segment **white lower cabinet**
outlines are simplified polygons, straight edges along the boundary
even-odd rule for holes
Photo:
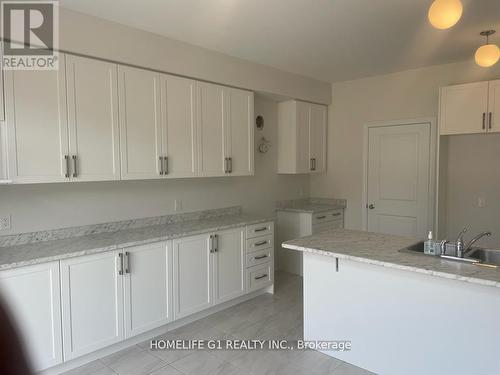
[[[69,360],[123,340],[124,336],[123,323],[123,277],[119,274],[122,267],[122,251],[112,251],[94,255],[84,256],[61,261],[62,313],[64,349],[64,359]]]
[[[124,264],[124,309],[125,337],[128,338],[166,324],[172,320],[172,298],[171,293],[172,271],[172,262],[171,241],[133,247],[125,249],[123,254]]]
[[[221,303],[245,294],[245,280],[244,276],[245,262],[245,228],[238,228],[220,232],[215,235],[214,270],[214,285],[215,289],[214,298],[214,303]]]
[[[210,241],[211,237],[207,234],[203,234],[177,239],[173,241],[173,286],[174,308],[174,318],[177,319],[187,316],[205,309],[209,307],[213,304],[212,286],[212,276],[211,272],[212,264],[212,259],[210,251]]]
[[[36,372],[62,363],[62,341],[60,307],[59,262],[50,262],[0,272],[0,286],[2,297],[7,305],[21,335],[33,368]]]

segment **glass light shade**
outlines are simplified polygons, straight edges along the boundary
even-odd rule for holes
[[[428,16],[430,22],[435,28],[442,29],[447,29],[451,27],[457,23],[460,19],[462,15],[463,9],[462,4],[460,0],[435,0],[429,9]]]
[[[500,57],[500,49],[497,45],[493,44],[488,44],[482,46],[478,48],[475,54],[475,60],[478,65],[482,67],[489,67],[495,64],[499,61]]]

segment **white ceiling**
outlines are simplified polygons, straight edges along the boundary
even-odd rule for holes
[[[473,57],[474,51],[483,41],[479,35],[480,30],[495,28],[499,31],[491,39],[500,45],[500,0],[464,0],[464,13],[460,22],[451,29],[442,31],[432,28],[427,20],[427,10],[432,0],[60,0],[61,6],[137,28],[255,62],[326,81],[332,82],[463,60]]]

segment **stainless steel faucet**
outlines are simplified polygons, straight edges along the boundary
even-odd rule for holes
[[[463,236],[468,230],[466,226],[459,234],[455,243],[450,242],[452,241],[443,240],[440,245],[441,249],[441,253],[443,256],[447,256],[446,251],[448,244],[453,244],[455,251],[455,257],[464,258],[467,254],[473,250],[472,245],[483,237],[492,235],[492,233],[488,231],[480,233],[469,241],[466,245],[464,241]]]
[[[465,227],[459,234],[455,243],[456,251],[456,256],[462,258],[464,257],[465,243],[464,244],[463,234],[467,232],[469,228]]]
[[[486,236],[490,236],[493,234],[489,231],[485,231],[477,235],[469,241],[463,250],[463,256],[467,255],[472,249],[472,245],[476,242],[482,238]]]

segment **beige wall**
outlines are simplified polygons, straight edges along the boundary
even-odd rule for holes
[[[236,58],[216,52],[166,38],[161,36],[69,10],[61,9],[60,16],[60,48],[63,50],[111,60],[214,82],[243,88],[326,104],[331,104],[331,88],[329,83],[316,80]]]
[[[348,202],[345,224],[347,228],[362,229],[362,189],[363,127],[367,122],[428,117],[438,117],[438,91],[440,86],[496,78],[500,78],[500,64],[490,69],[479,68],[471,61],[461,63],[442,65],[397,73],[332,84],[332,104],[329,109],[328,150],[328,174],[311,176],[311,195],[315,196],[347,198]]]
[[[263,134],[271,143],[270,151],[264,155],[255,150],[255,177],[232,177],[137,181],[24,185],[0,186],[0,213],[12,214],[12,230],[3,234],[15,233],[141,217],[160,215],[174,212],[174,199],[182,199],[183,211],[193,211],[241,204],[246,212],[274,215],[275,200],[308,196],[309,178],[305,176],[285,176],[276,174],[277,162],[277,102],[257,96],[255,102],[255,115],[263,115],[265,120],[265,129],[255,133],[256,148]]]

